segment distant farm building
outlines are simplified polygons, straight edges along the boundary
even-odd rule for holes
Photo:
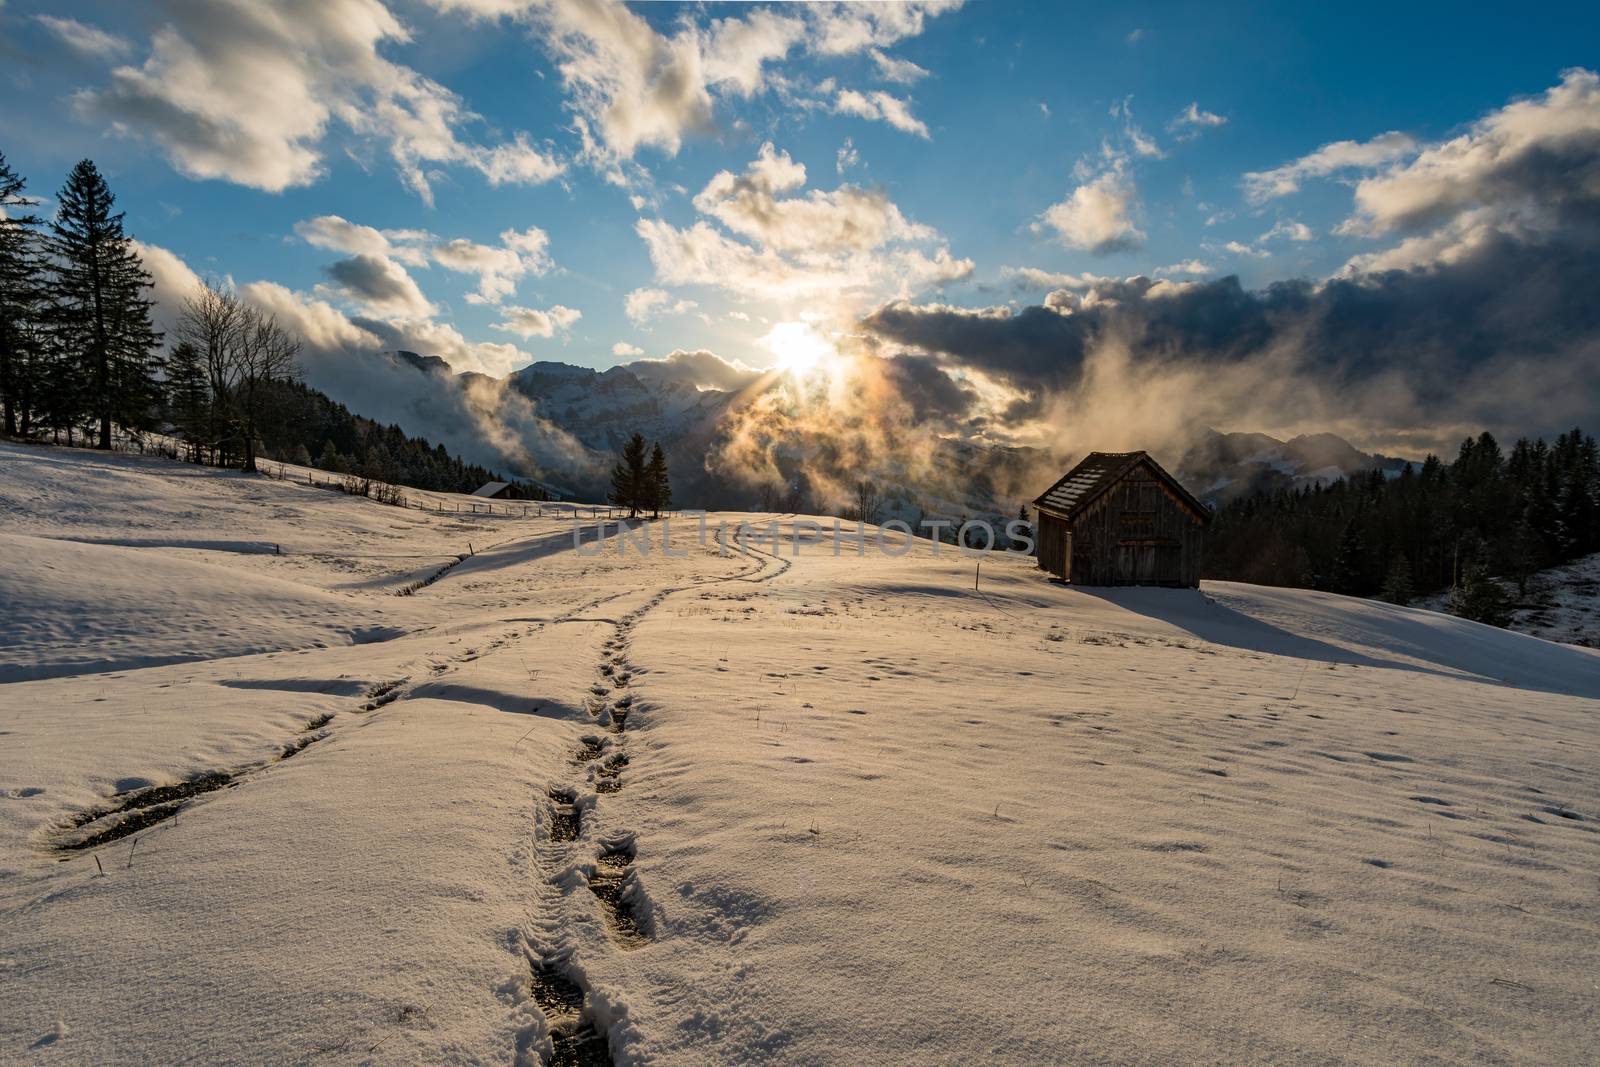
[[[1037,554],[1040,567],[1075,585],[1151,585],[1190,587],[1198,586],[1204,531],[1211,518],[1210,511],[1144,451],[1125,453],[1092,452],[1032,503],[1037,512]]]
[[[475,497],[491,499],[511,499],[516,498],[517,494],[514,486],[511,482],[495,481],[486,483],[469,494]]]
[[[567,499],[568,494],[567,490],[535,480],[518,482],[495,481],[487,483],[472,492],[471,496],[486,499],[533,500],[556,501]]]

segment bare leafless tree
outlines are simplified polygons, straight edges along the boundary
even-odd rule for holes
[[[213,280],[209,280],[184,299],[174,333],[178,342],[190,344],[202,357],[211,394],[210,448],[223,451],[218,462],[227,461],[227,443],[233,418],[233,401],[240,363],[240,351],[245,339],[249,309],[236,295]]]
[[[230,444],[238,436],[244,471],[256,471],[255,443],[270,383],[294,377],[301,342],[280,325],[275,316],[248,305],[238,295],[214,281],[208,281],[184,300],[175,332],[178,341],[191,345],[201,354],[212,396],[211,445],[222,451],[218,461],[227,463]]]
[[[252,308],[246,308],[242,342],[238,349],[235,375],[237,404],[242,425],[244,444],[244,472],[256,471],[256,431],[262,415],[266,397],[266,388],[272,383],[291,379],[297,375],[297,359],[302,346],[300,340],[282,327],[274,315]]]
[[[863,479],[857,482],[854,491],[852,506],[848,510],[848,518],[875,525],[881,517],[884,501],[882,494],[871,481]]]

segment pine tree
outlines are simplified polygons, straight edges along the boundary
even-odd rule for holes
[[[1403,606],[1409,604],[1415,598],[1415,592],[1410,564],[1406,557],[1402,554],[1396,556],[1386,575],[1380,595],[1381,599],[1389,603]]]
[[[83,362],[88,412],[98,423],[97,448],[110,449],[112,425],[130,429],[144,429],[157,394],[152,355],[160,339],[151,322],[150,278],[123,227],[123,213],[113,211],[115,198],[92,162],[85,159],[75,166],[58,195],[57,217],[51,224],[52,283],[57,325],[68,352]]]
[[[1526,513],[1511,531],[1509,552],[1512,575],[1516,581],[1519,600],[1525,600],[1528,593],[1529,581],[1544,563],[1544,549],[1542,540],[1535,530]]]
[[[0,405],[3,409],[4,434],[11,436],[18,432],[19,422],[27,423],[36,360],[31,359],[40,331],[41,293],[37,284],[38,265],[38,217],[27,211],[37,202],[23,195],[24,181],[0,153]]]
[[[325,443],[316,465],[321,469],[333,473],[340,474],[347,473],[349,469],[349,464],[332,440]]]
[[[629,508],[629,519],[637,518],[641,504],[645,500],[646,477],[645,441],[640,433],[635,432],[623,446],[619,460],[612,473],[609,502],[615,506]]]
[[[1346,524],[1340,543],[1337,556],[1334,562],[1332,583],[1334,591],[1352,595],[1360,595],[1368,589],[1364,575],[1365,559],[1365,546],[1359,523],[1352,520]]]
[[[167,362],[167,403],[169,420],[189,447],[191,462],[202,462],[202,448],[212,421],[211,396],[204,361],[199,351],[191,344],[183,341],[174,348]]]
[[[1459,617],[1494,626],[1505,627],[1511,620],[1511,606],[1508,596],[1489,575],[1487,567],[1481,558],[1474,558],[1464,568],[1461,581],[1452,592],[1449,604],[1451,612]]]
[[[670,508],[672,496],[666,458],[661,445],[655,442],[645,472],[645,489],[648,505],[652,509],[653,518],[658,518],[661,511]]]

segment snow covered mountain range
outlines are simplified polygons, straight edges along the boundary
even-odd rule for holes
[[[442,388],[498,395],[498,405],[524,400],[536,414],[539,431],[566,441],[562,449],[528,447],[519,466],[516,450],[482,458],[509,465],[514,474],[543,479],[590,498],[603,494],[606,475],[622,442],[634,431],[662,444],[673,458],[678,502],[713,507],[748,507],[757,503],[763,476],[739,466],[729,444],[745,414],[780,379],[757,371],[735,371],[698,353],[677,353],[667,360],[641,360],[600,370],[552,361],[539,361],[500,380],[474,374],[456,375],[442,359],[407,351],[381,354],[387,365],[403,373],[407,364]],[[765,478],[788,488],[799,483],[814,506],[825,510],[861,476],[875,480],[885,498],[885,515],[1011,516],[1076,456],[1055,457],[1037,449],[1000,446],[947,435],[931,435],[911,457],[876,451],[866,471],[824,433],[806,432],[788,424],[763,442],[771,467]],[[1216,503],[1257,491],[1303,487],[1373,470],[1397,473],[1407,461],[1364,452],[1334,434],[1301,435],[1284,441],[1261,433],[1224,433],[1203,427],[1190,436],[1187,449],[1160,455],[1199,496]],[[338,396],[360,412],[360,396]]]

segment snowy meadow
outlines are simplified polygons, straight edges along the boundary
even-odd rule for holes
[[[830,519],[728,514],[651,525],[652,552],[616,551],[619,525],[553,507],[530,519],[400,509],[299,484],[147,458],[0,444],[0,597],[7,619],[0,659],[0,1060],[22,1063],[834,1063],[1587,1062],[1592,1055],[1600,857],[1599,654],[1437,614],[1316,592],[1211,582],[1196,589],[1085,590],[1052,583],[1024,556],[968,555],[893,531],[902,553],[832,551]],[[777,542],[714,535],[776,522]]]

